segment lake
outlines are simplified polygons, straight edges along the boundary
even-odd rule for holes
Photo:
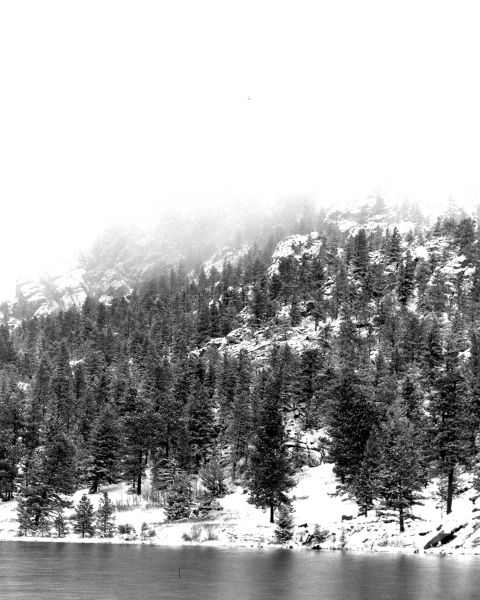
[[[8,600],[62,600],[67,599],[150,600],[158,599],[209,600],[225,599],[238,600],[272,599],[311,600],[315,599],[336,600],[449,600],[453,598],[477,600],[480,596],[480,557],[443,557],[431,556],[275,550],[226,549],[209,547],[190,547],[168,548],[159,546],[22,542],[0,542],[0,598]]]

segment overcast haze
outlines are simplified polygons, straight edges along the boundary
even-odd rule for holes
[[[0,295],[11,292],[16,276],[58,261],[79,247],[88,245],[107,225],[128,220],[149,221],[168,203],[192,206],[200,202],[272,201],[299,196],[326,203],[361,199],[376,190],[395,198],[407,197],[433,205],[453,197],[460,203],[479,200],[480,91],[478,81],[480,49],[479,12],[475,2],[230,2],[135,2],[111,1],[1,2],[0,7],[0,192],[2,217]]]

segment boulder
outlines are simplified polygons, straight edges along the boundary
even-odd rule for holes
[[[447,544],[456,538],[456,533],[461,529],[467,525],[465,524],[461,524],[448,531],[443,531],[443,530],[438,533],[425,544],[424,548],[425,550],[441,545]]]

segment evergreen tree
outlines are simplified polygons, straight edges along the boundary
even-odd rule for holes
[[[277,526],[275,530],[275,534],[277,542],[282,543],[286,543],[290,541],[293,537],[294,524],[293,513],[293,509],[290,502],[286,502],[281,504],[279,508],[279,512],[277,520]]]
[[[455,470],[458,464],[464,459],[467,445],[466,440],[467,390],[465,380],[458,357],[458,352],[452,340],[448,339],[446,345],[444,370],[438,372],[434,381],[434,390],[429,406],[432,441],[433,460],[438,473],[447,478],[446,513],[451,513],[454,487]]]
[[[376,417],[372,402],[372,390],[368,382],[347,365],[338,375],[331,388],[330,430],[331,440],[330,455],[335,464],[335,471],[343,483],[348,484],[352,482],[361,465],[365,449],[372,427],[375,423]]]
[[[142,493],[142,479],[146,466],[146,458],[154,443],[158,426],[158,418],[151,401],[143,388],[137,389],[139,384],[132,380],[127,387],[125,394],[128,398],[128,404],[123,422],[125,446],[123,466],[125,478],[132,482],[132,487],[138,495]]]
[[[210,451],[215,433],[213,407],[211,401],[205,389],[203,382],[200,382],[197,389],[191,391],[188,410],[188,437],[191,455],[196,469],[203,465]]]
[[[425,484],[425,478],[422,466],[422,459],[417,442],[417,434],[413,426],[406,417],[404,408],[398,402],[390,411],[387,421],[380,426],[380,443],[379,464],[375,474],[377,484],[378,494],[385,506],[398,511],[400,532],[404,531],[404,522],[405,512],[413,505],[415,498],[415,492],[419,491]]]
[[[401,250],[402,238],[396,226],[393,231],[389,240],[388,247],[387,246],[388,260],[389,264],[395,263],[399,263],[401,256]]]
[[[172,487],[167,494],[166,501],[165,510],[168,520],[176,520],[190,517],[193,503],[193,495],[190,480],[187,474],[179,472],[175,477]]]
[[[3,434],[4,432],[0,432],[1,437],[0,440],[0,499],[7,501],[13,498],[15,487],[15,482],[18,475],[18,465],[23,453],[23,447],[21,443],[17,442],[13,444],[6,442],[9,438]]]
[[[94,536],[95,531],[94,522],[94,507],[86,494],[84,494],[77,505],[72,516],[73,528],[74,533],[80,534],[82,538]]]
[[[219,456],[214,454],[205,467],[202,472],[203,483],[208,493],[214,497],[222,497],[227,493],[227,489]]]
[[[251,386],[251,365],[246,351],[242,350],[239,355],[237,375],[233,401],[230,432],[229,436],[232,449],[232,457],[233,477],[235,480],[236,474],[236,469],[238,462],[246,457],[247,453],[248,441],[250,437],[251,427],[250,384]]]
[[[353,256],[354,270],[357,277],[364,279],[366,276],[368,269],[369,263],[368,244],[365,230],[362,227],[358,232],[354,239],[354,251]]]
[[[300,359],[299,376],[300,381],[299,394],[299,401],[304,404],[304,424],[306,429],[312,428],[318,425],[319,414],[317,402],[318,398],[317,394],[318,388],[320,365],[320,352],[316,349],[307,349],[302,354]]]
[[[52,376],[50,385],[52,405],[51,410],[52,417],[60,420],[65,429],[68,434],[74,423],[73,380],[72,372],[70,364],[70,359],[66,343],[62,342],[58,350],[55,367]]]
[[[152,487],[153,491],[163,496],[166,494],[173,484],[178,468],[177,461],[171,457],[167,458],[163,456],[156,456],[152,471]]]
[[[378,480],[379,458],[381,443],[381,434],[377,426],[374,426],[371,431],[367,442],[360,467],[353,477],[352,488],[355,497],[361,511],[367,516],[369,511],[374,505],[374,501],[378,498],[379,492]]]
[[[102,410],[98,418],[93,434],[91,449],[91,458],[89,468],[89,479],[91,483],[90,492],[96,494],[99,484],[104,482],[111,483],[118,481],[121,469],[120,460],[120,454],[122,441],[121,436],[121,431],[118,420],[110,405],[106,405]]]
[[[68,524],[62,507],[59,507],[56,512],[53,519],[53,526],[57,534],[57,537],[61,538],[66,536],[68,534],[69,530]]]
[[[95,523],[96,528],[101,538],[112,537],[115,530],[115,519],[114,515],[115,509],[112,502],[109,498],[107,492],[104,492],[99,504],[96,514]]]
[[[47,407],[51,402],[50,396],[51,392],[50,383],[50,368],[45,353],[43,353],[37,370],[35,374],[32,386],[31,401],[27,408],[26,415],[25,445],[29,451],[34,451],[32,450],[40,444],[40,429],[46,415]]]
[[[274,510],[286,501],[286,493],[293,485],[293,480],[291,476],[291,469],[285,443],[285,433],[279,403],[279,392],[275,389],[279,382],[271,379],[267,388],[266,394],[259,409],[259,415],[256,434],[253,442],[254,448],[251,454],[248,487],[250,494],[249,501],[257,507],[270,509],[270,522],[274,523]]]
[[[37,448],[29,459],[25,466],[25,470],[19,486],[18,516],[21,530],[26,536],[30,532],[35,533],[48,522],[51,523],[53,515],[61,508],[66,508],[70,506],[70,502],[65,496],[72,493],[75,489],[75,446],[62,432],[56,432],[53,424],[46,432],[44,445]]]
[[[405,262],[400,265],[398,288],[398,294],[399,300],[404,307],[407,304],[408,300],[412,297],[415,285],[415,264],[412,258],[412,256],[409,250],[407,250],[406,255]]]

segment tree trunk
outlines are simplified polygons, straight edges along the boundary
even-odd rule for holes
[[[138,457],[139,461],[138,463],[139,469],[136,485],[136,491],[137,495],[140,495],[142,490],[142,470],[143,466],[142,462],[143,454],[144,453],[140,452]]]
[[[274,523],[274,506],[272,503],[270,506],[270,523]]]
[[[448,473],[447,497],[447,499],[446,514],[450,514],[452,510],[453,492],[454,469],[452,468],[451,468]]]
[[[404,523],[404,515],[403,508],[402,506],[399,510],[399,515],[400,531],[402,534],[405,530]]]
[[[165,448],[165,458],[169,459],[170,443],[170,424],[168,424],[167,427],[166,435]]]
[[[97,493],[98,488],[99,478],[98,474],[96,474],[93,481],[92,485],[90,489],[90,493],[94,494]]]

